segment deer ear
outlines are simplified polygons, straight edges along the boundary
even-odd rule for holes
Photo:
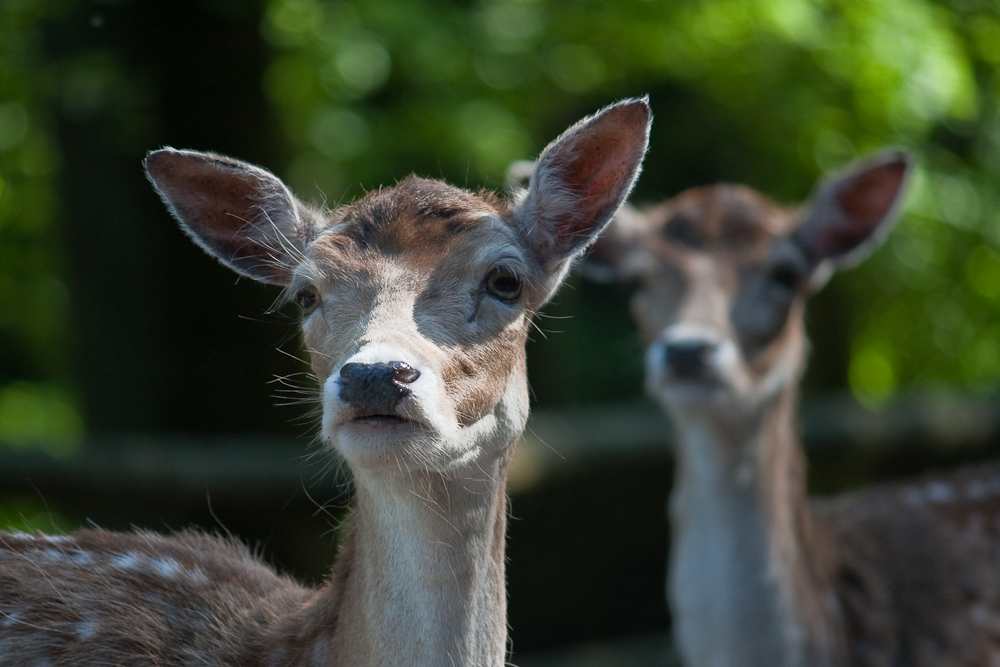
[[[896,151],[886,151],[823,180],[818,187],[805,221],[792,236],[814,264],[818,265],[830,259],[836,269],[851,265],[864,259],[885,237],[891,229],[897,217],[912,167],[913,160],[909,154]]]
[[[295,266],[300,262],[304,249],[320,228],[318,213],[297,200],[276,176],[262,169],[237,160],[213,154],[166,148],[148,153],[145,162],[147,176],[185,232],[203,249],[237,272],[265,283],[288,285]]]
[[[566,261],[586,247],[602,230],[628,195],[639,174],[648,143],[651,114],[646,98],[624,101],[608,107],[571,127],[545,149],[537,161],[528,186],[515,211],[515,219],[547,272],[554,273],[565,268]]]

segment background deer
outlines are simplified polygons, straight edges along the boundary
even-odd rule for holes
[[[689,190],[653,209],[622,211],[593,258],[640,285],[631,305],[646,342],[647,390],[670,415],[678,434],[676,479],[670,502],[672,537],[668,590],[677,648],[690,666],[983,665],[1000,662],[1000,470],[984,467],[898,484],[888,484],[811,504],[806,500],[805,457],[794,426],[795,398],[807,348],[802,316],[806,300],[836,269],[861,259],[888,231],[898,210],[911,162],[905,154],[884,153],[821,182],[810,205],[784,209],[748,187],[721,185]]]
[[[237,272],[263,282],[284,285],[287,298],[301,305],[303,336],[322,395],[322,441],[344,458],[355,479],[356,501],[346,538],[328,583],[310,590],[270,570],[239,544],[193,532],[170,536],[85,530],[66,536],[0,534],[0,663],[10,665],[230,665],[235,667],[309,665],[494,666],[504,664],[507,631],[504,582],[505,478],[529,410],[524,345],[531,316],[555,291],[574,256],[598,234],[633,187],[647,145],[650,113],[645,99],[616,104],[570,128],[541,154],[532,184],[513,203],[412,176],[335,211],[321,211],[302,203],[272,174],[242,162],[211,154],[163,149],[148,155],[145,168],[153,184],[191,239]]]

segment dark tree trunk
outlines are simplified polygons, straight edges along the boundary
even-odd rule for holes
[[[264,2],[189,0],[135,0],[117,3],[77,2],[74,9],[47,27],[47,49],[58,78],[58,127],[62,153],[63,223],[75,324],[75,367],[89,432],[193,432],[304,431],[305,427],[288,424],[302,411],[275,408],[274,390],[265,384],[275,376],[303,369],[274,348],[280,344],[297,354],[294,318],[264,314],[278,292],[238,278],[198,250],[171,220],[142,173],[142,159],[148,150],[166,145],[224,152],[274,169],[280,166],[282,141],[260,85],[268,54],[259,32]]]

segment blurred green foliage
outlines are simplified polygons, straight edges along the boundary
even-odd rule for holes
[[[60,206],[56,180],[59,167],[59,149],[51,129],[48,92],[52,91],[42,51],[39,23],[54,12],[50,3],[31,0],[6,0],[0,4],[0,442],[18,447],[39,445],[56,454],[68,453],[82,437],[83,427],[68,375],[71,336],[68,326],[68,294],[62,282],[61,249],[56,221]]]
[[[1000,378],[1000,126],[997,79],[1000,62],[1000,6],[990,0],[756,0],[621,1],[485,0],[472,4],[454,2],[270,0],[263,31],[276,52],[265,82],[295,150],[287,175],[301,193],[319,190],[337,201],[358,182],[368,188],[415,170],[473,184],[500,184],[507,162],[537,152],[563,121],[621,96],[652,93],[658,136],[694,132],[693,138],[654,140],[639,193],[648,199],[666,197],[693,183],[677,173],[709,152],[721,158],[716,166],[699,170],[708,178],[742,180],[788,201],[801,200],[818,174],[885,145],[903,146],[918,155],[920,167],[904,221],[877,257],[836,285],[837,298],[855,305],[839,328],[850,338],[847,382],[859,400],[875,408],[904,388],[938,387],[993,393]],[[656,103],[688,108],[692,113],[677,122],[677,113]],[[731,148],[718,146],[720,137],[736,136]]]
[[[332,204],[414,172],[473,187],[501,187],[507,163],[534,155],[567,124],[617,98],[650,94],[655,115],[653,143],[635,199],[654,202],[691,186],[715,180],[743,181],[786,202],[802,201],[819,175],[886,144],[915,152],[920,165],[903,222],[873,259],[830,284],[809,313],[816,347],[812,385],[824,389],[848,386],[863,403],[876,408],[902,391],[925,388],[994,393],[1000,383],[1000,198],[1000,7],[992,0],[622,0],[614,2],[554,0],[261,0],[261,35],[271,56],[260,83],[283,126],[287,163],[272,165],[301,195]],[[59,224],[73,222],[60,201],[61,149],[54,116],[79,120],[109,107],[118,152],[140,155],[153,146],[158,106],[168,103],[151,80],[109,47],[52,56],[43,32],[65,14],[92,15],[98,31],[102,5],[121,13],[145,11],[139,0],[1,0],[0,5],[0,441],[22,446],[51,441],[56,452],[70,451],[85,429],[72,374],[73,332]],[[543,404],[601,399],[640,391],[641,353],[628,322],[623,293],[572,283],[548,311],[553,316],[575,314],[576,321],[542,320],[542,329],[569,332],[532,343],[532,383]],[[192,0],[211,7],[217,19],[250,11],[233,0]]]
[[[50,535],[66,533],[74,526],[63,517],[35,499],[20,497],[1,497],[0,502],[0,530],[30,532],[42,532]]]

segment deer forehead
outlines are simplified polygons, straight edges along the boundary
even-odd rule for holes
[[[646,248],[655,259],[640,278],[637,316],[647,321],[645,327],[663,327],[677,316],[703,316],[710,309],[718,320],[721,307],[738,299],[741,286],[751,274],[766,269],[778,245],[802,220],[796,210],[779,206],[753,189],[741,185],[720,184],[685,191],[659,208],[649,212],[650,227],[647,234]]]
[[[351,281],[369,275],[372,263],[384,265],[388,262],[406,265],[426,274],[438,272],[445,266],[454,266],[458,273],[474,271],[479,263],[495,260],[503,253],[524,260],[520,237],[509,220],[511,213],[510,207],[491,193],[474,194],[440,182],[411,176],[394,187],[370,193],[359,201],[334,213],[326,229],[306,249],[306,270],[298,273],[308,278],[325,278],[335,286],[337,282]]]
[[[655,213],[652,235],[659,243],[680,251],[707,253],[723,257],[729,262],[748,263],[762,259],[776,240],[792,231],[801,221],[798,211],[777,205],[767,197],[748,187],[739,185],[721,184],[693,189],[680,194]]]
[[[336,212],[331,221],[330,230],[350,239],[361,248],[376,248],[385,254],[412,253],[422,250],[432,255],[435,248],[449,244],[464,232],[483,225],[483,218],[505,219],[511,216],[510,206],[490,192],[473,193],[439,181],[410,176],[395,186],[371,192],[358,201]]]

